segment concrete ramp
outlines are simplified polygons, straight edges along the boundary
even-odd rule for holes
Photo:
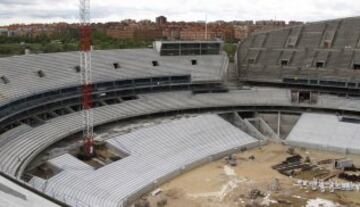
[[[231,123],[235,126],[249,135],[259,140],[265,140],[268,138],[263,134],[254,126],[246,119],[243,119],[238,113],[234,112],[234,113],[223,115],[223,118],[230,122]]]
[[[256,118],[246,119],[246,121],[247,121],[253,126],[262,134],[266,137],[268,138],[275,139],[279,139],[279,137],[273,130],[262,118],[258,117]]]
[[[285,139],[288,135],[300,117],[300,114],[292,114],[277,112],[279,113],[260,113],[259,112],[258,117],[262,118],[281,139]]]

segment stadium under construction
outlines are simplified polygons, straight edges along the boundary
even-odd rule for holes
[[[235,63],[230,62],[221,41],[155,41],[152,48],[136,49],[92,50],[92,87],[91,91],[95,156],[85,158],[82,153],[84,122],[82,108],[82,87],[79,78],[83,68],[79,63],[79,52],[36,54],[0,58],[0,201],[7,206],[49,206],[113,207],[132,206],[241,206],[303,206],[312,199],[321,198],[333,199],[340,206],[360,206],[358,198],[360,171],[356,166],[360,164],[360,37],[360,17],[354,17],[305,24],[254,34],[238,44]]]

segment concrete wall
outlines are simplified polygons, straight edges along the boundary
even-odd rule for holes
[[[257,116],[263,119],[272,129],[276,134],[280,129],[280,138],[284,139],[285,138],[286,138],[300,117],[301,116],[297,114],[269,113],[259,113]],[[278,127],[278,123],[280,123],[280,127]],[[280,121],[279,118],[279,114],[280,116]]]

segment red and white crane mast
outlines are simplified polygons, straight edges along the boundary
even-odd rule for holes
[[[93,141],[94,143],[93,124],[93,114],[91,109],[92,107],[92,80],[91,57],[91,49],[92,51],[91,41],[90,2],[90,0],[80,0],[79,10],[80,14],[80,62],[82,93],[82,106],[83,120],[84,128],[83,133],[84,151],[85,155],[91,157],[94,153]]]

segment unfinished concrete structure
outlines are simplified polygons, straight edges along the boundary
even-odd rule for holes
[[[188,135],[181,122],[176,122],[171,130],[164,130],[160,126],[153,132],[141,128],[138,143],[146,142],[149,146],[141,171],[134,162],[128,163],[132,155],[139,155],[131,134],[123,135],[121,140],[107,142],[109,146],[121,148],[125,145],[130,146],[126,152],[129,156],[105,166],[100,171],[83,163],[73,156],[65,154],[49,161],[50,165],[62,170],[60,174],[48,179],[52,186],[47,189],[48,182],[42,178],[29,175],[26,169],[34,160],[46,150],[66,139],[70,139],[83,129],[80,107],[80,88],[77,77],[79,72],[77,52],[20,56],[0,59],[0,171],[19,179],[30,176],[30,184],[47,194],[74,206],[85,201],[87,206],[98,206],[126,204],[152,189],[158,181],[164,181],[183,172],[182,166],[190,166],[203,163],[198,161],[210,160],[212,155],[220,155],[251,143],[264,143],[268,139],[283,139],[302,147],[302,140],[293,134],[298,131],[297,126],[302,123],[302,113],[307,112],[339,114],[345,117],[358,117],[360,113],[360,100],[347,96],[358,94],[357,65],[352,63],[357,61],[357,51],[355,46],[341,48],[340,44],[347,45],[350,39],[342,32],[346,25],[358,22],[358,17],[310,24],[254,35],[240,44],[238,52],[238,74],[243,83],[269,83],[267,87],[252,86],[238,89],[223,81],[230,61],[222,51],[222,42],[158,42],[153,49],[94,51],[94,109],[94,125],[99,127],[116,122],[147,117],[192,114],[214,113],[223,115],[231,124],[214,115],[207,115],[191,121],[192,125],[204,131]],[[111,178],[99,178],[99,171],[111,175],[115,169],[119,174],[136,173],[134,179],[121,178],[127,189],[121,188],[122,183],[111,187]],[[230,132],[251,141],[242,143],[242,139],[225,139]],[[194,145],[173,145],[173,143],[194,141],[198,139],[202,141]],[[153,170],[145,164],[153,162],[162,165]],[[329,53],[324,64],[320,64],[322,52]],[[170,137],[169,143],[153,138],[165,136]],[[106,183],[119,194],[110,194],[106,188]],[[83,185],[86,192],[80,191],[73,185]],[[342,152],[360,153],[356,150],[349,151],[347,145]],[[153,136],[140,136],[142,129]],[[287,87],[275,88],[270,84],[280,84]],[[306,147],[316,147],[316,143],[306,143]],[[177,159],[171,160],[171,154],[176,151]],[[170,158],[166,164],[159,157]],[[181,159],[190,155],[198,159]],[[335,34],[324,35],[336,28]],[[309,67],[305,67],[309,58],[311,63]],[[179,129],[185,131],[185,134],[177,133]],[[160,145],[149,147],[152,142]],[[291,54],[287,62],[284,56]],[[211,140],[203,139],[206,134]],[[292,90],[293,85],[297,87],[297,91]],[[215,125],[224,126],[219,130]],[[346,142],[345,138],[336,141]],[[343,59],[335,55],[347,57]],[[73,197],[66,196],[73,193]],[[322,28],[321,32],[316,30]]]
[[[360,54],[359,50],[360,44],[360,17],[354,17],[311,23],[267,32],[257,33],[252,35],[239,44],[237,54],[237,73],[240,80],[253,83],[269,83],[287,85],[299,85],[315,87],[324,87],[343,88],[357,90],[360,88],[359,82],[360,80]]]

